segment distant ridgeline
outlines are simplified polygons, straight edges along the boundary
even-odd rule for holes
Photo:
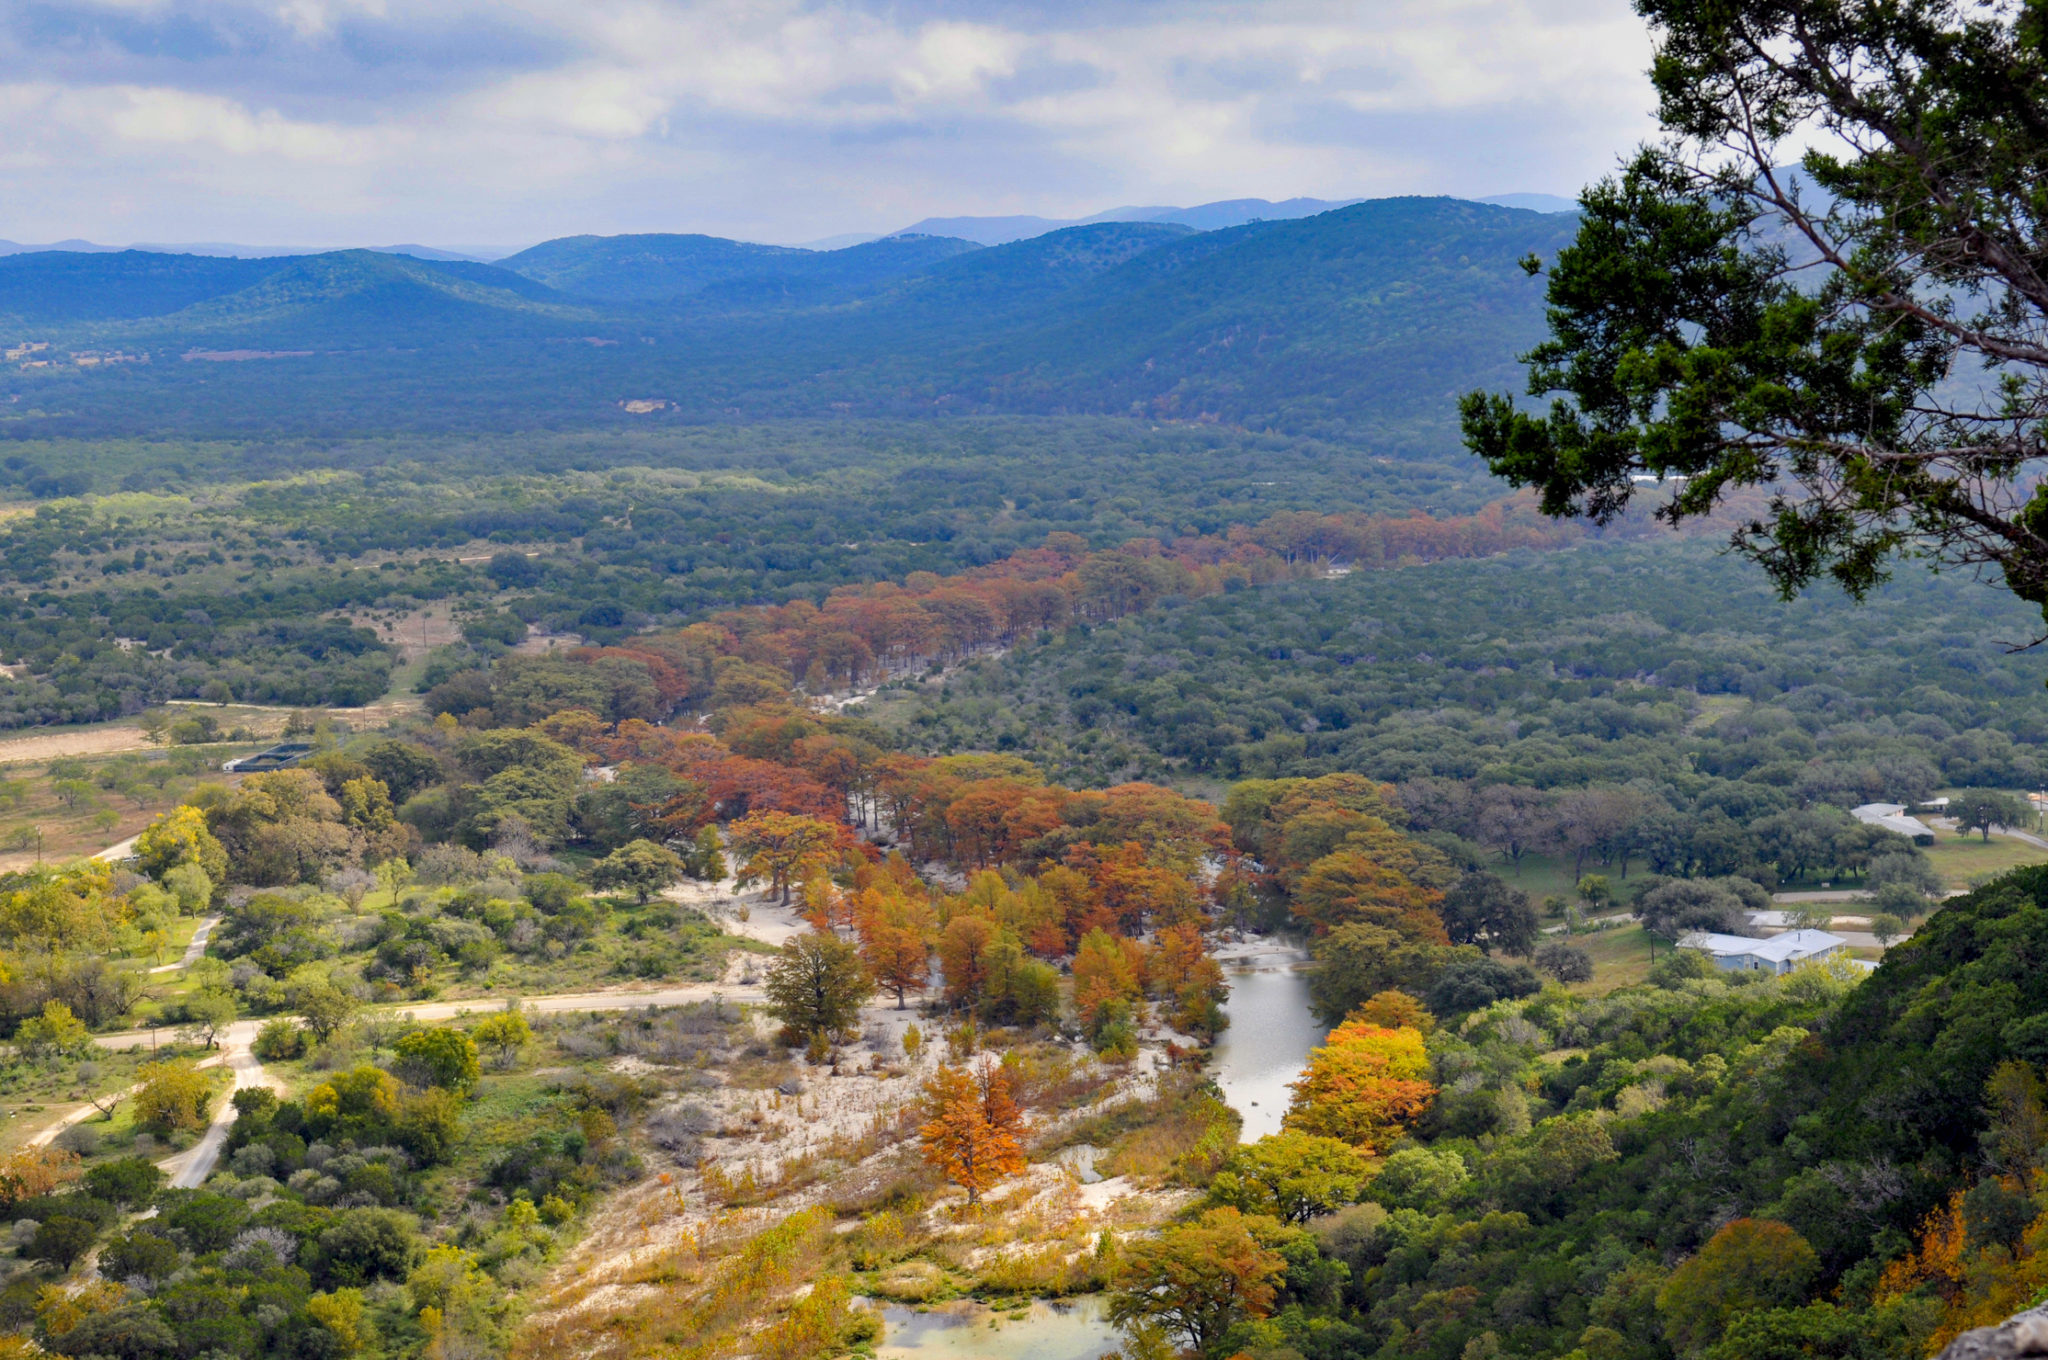
[[[990,248],[936,236],[901,236],[825,253],[691,236],[577,237],[548,242],[492,266],[362,251],[254,260],[165,254],[36,252],[0,258],[0,432],[14,440],[119,434],[322,435],[589,427],[797,415],[1112,414],[1330,436],[1369,433],[1390,454],[1455,449],[1452,397],[1467,388],[1517,383],[1515,357],[1542,334],[1542,288],[1516,262],[1554,252],[1570,238],[1576,219],[1448,199],[1373,200],[1313,217],[1203,232],[1166,222],[1096,223]]]

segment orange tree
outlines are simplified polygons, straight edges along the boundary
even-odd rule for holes
[[[1345,1022],[1330,1033],[1325,1045],[1312,1052],[1306,1072],[1293,1083],[1294,1100],[1285,1120],[1286,1127],[1301,1132],[1339,1139],[1369,1154],[1385,1149],[1427,1108],[1437,1090],[1426,1078],[1430,1067],[1420,1031],[1404,1028],[1391,1029],[1358,1020]]]
[[[1277,1220],[1224,1207],[1208,1210],[1193,1222],[1170,1225],[1153,1238],[1137,1240],[1126,1247],[1109,1304],[1109,1318],[1120,1327],[1154,1327],[1184,1342],[1192,1352],[1204,1352],[1239,1321],[1268,1315],[1287,1262],[1275,1246],[1287,1234]]]
[[[921,1138],[927,1161],[967,1192],[970,1207],[978,1203],[982,1192],[1026,1166],[1020,1140],[1024,1132],[1024,1115],[1015,1098],[1015,1076],[1005,1067],[990,1060],[967,1068],[944,1066],[924,1085]]]
[[[860,891],[854,898],[854,911],[862,958],[877,983],[895,994],[899,1011],[904,1008],[906,991],[926,987],[936,922],[931,905],[906,893],[892,883],[883,882]]]
[[[790,902],[792,882],[804,876],[809,869],[827,863],[847,847],[848,835],[842,826],[813,817],[778,811],[758,811],[730,825],[727,834],[728,843],[741,860],[738,878],[742,885],[767,879],[783,904]]]

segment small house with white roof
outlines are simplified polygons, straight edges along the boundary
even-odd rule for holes
[[[1720,970],[1727,971],[1760,971],[1782,974],[1809,960],[1832,956],[1846,950],[1847,941],[1826,931],[1806,929],[1790,931],[1767,938],[1752,938],[1705,932],[1690,933],[1678,941],[1679,947],[1698,950],[1709,955]]]
[[[1859,806],[1851,810],[1851,815],[1860,822],[1907,836],[1922,846],[1934,844],[1935,832],[1924,823],[1909,815],[1903,805],[1884,803],[1872,803]]]

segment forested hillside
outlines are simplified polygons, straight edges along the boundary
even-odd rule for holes
[[[0,433],[14,439],[135,433],[364,435],[404,431],[514,430],[829,414],[1098,413],[1365,439],[1387,452],[1451,453],[1450,400],[1462,388],[1504,381],[1540,326],[1540,295],[1516,265],[1524,255],[1552,253],[1569,235],[1570,219],[1442,199],[1375,200],[1315,217],[1199,233],[1171,224],[1102,223],[981,250],[932,238],[899,238],[834,252],[785,252],[699,238],[565,239],[491,266],[358,252],[257,262],[140,255],[26,254],[0,261],[0,334],[17,356],[1,381]]]

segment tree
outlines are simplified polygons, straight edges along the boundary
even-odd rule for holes
[[[26,1254],[33,1259],[42,1260],[66,1271],[89,1251],[98,1234],[97,1225],[83,1218],[59,1214],[40,1222],[30,1241]]]
[[[862,956],[877,984],[894,992],[899,1010],[905,1007],[905,995],[909,989],[923,990],[928,981],[935,920],[930,903],[899,894],[862,910],[857,907],[856,920]]]
[[[1084,935],[1077,946],[1073,963],[1073,1006],[1089,1036],[1099,1040],[1107,1025],[1130,1021],[1133,1008],[1143,997],[1136,957],[1128,942],[1097,928]]]
[[[164,1061],[143,1064],[138,1070],[139,1087],[134,1097],[133,1112],[137,1127],[159,1134],[202,1128],[206,1123],[213,1093],[208,1077],[189,1061]]]
[[[1560,941],[1551,941],[1539,947],[1534,953],[1533,963],[1565,984],[1590,982],[1594,975],[1594,962],[1591,953],[1586,949]]]
[[[325,979],[292,986],[287,993],[288,1004],[298,1011],[317,1038],[324,1042],[344,1027],[360,1008],[361,1002],[353,993]]]
[[[986,986],[985,955],[999,928],[993,918],[979,910],[957,910],[937,938],[937,949],[941,966],[945,999],[954,1008],[972,1008],[979,1005]]]
[[[1285,1129],[1233,1151],[1211,1183],[1207,1197],[1215,1203],[1236,1208],[1245,1213],[1266,1215],[1285,1223],[1301,1223],[1354,1202],[1371,1175],[1367,1162],[1351,1145],[1340,1140]]]
[[[1109,1318],[1125,1329],[1152,1325],[1185,1342],[1191,1351],[1204,1352],[1238,1322],[1270,1313],[1287,1261],[1267,1243],[1281,1225],[1273,1220],[1244,1215],[1233,1207],[1206,1210],[1195,1222],[1168,1225],[1154,1237],[1127,1244],[1110,1299]]]
[[[766,878],[785,906],[790,902],[792,882],[802,878],[810,867],[825,863],[846,846],[846,828],[812,817],[777,811],[756,812],[730,826],[727,835],[729,845],[742,860],[737,879],[743,886]]]
[[[632,892],[636,900],[642,904],[684,875],[685,869],[682,859],[666,848],[644,839],[637,839],[606,856],[591,867],[591,883],[601,889],[624,889]]]
[[[1372,996],[1388,990],[1424,991],[1450,959],[1474,952],[1427,943],[1381,926],[1360,922],[1341,926],[1313,944],[1316,963],[1309,971],[1310,990],[1316,1013],[1327,1022],[1335,1023]]]
[[[1869,931],[1877,941],[1881,950],[1888,951],[1891,943],[1905,933],[1905,923],[1896,915],[1880,912],[1871,916],[1869,920]]]
[[[60,1001],[45,1001],[39,1014],[21,1022],[16,1031],[15,1042],[23,1056],[38,1061],[79,1052],[89,1047],[91,1042],[88,1027],[74,1016],[69,1006]]]
[[[1445,929],[1453,943],[1474,944],[1489,953],[1495,946],[1512,955],[1527,955],[1534,947],[1541,928],[1530,897],[1489,872],[1466,873],[1444,896],[1441,907]]]
[[[137,836],[134,849],[140,871],[161,882],[171,870],[186,864],[196,865],[215,884],[225,881],[228,869],[227,851],[208,828],[205,816],[198,808],[181,805],[159,816]]]
[[[218,1047],[218,1034],[236,1019],[238,1011],[233,993],[224,989],[208,987],[195,992],[183,1003],[187,1032],[193,1041],[209,1048]]]
[[[101,1163],[88,1170],[83,1178],[84,1188],[91,1196],[115,1204],[133,1208],[144,1207],[155,1196],[164,1179],[162,1171],[145,1157],[133,1156]]]
[[[516,1004],[486,1018],[474,1027],[471,1035],[479,1046],[495,1050],[500,1068],[510,1068],[520,1050],[533,1041],[533,1032],[524,1015],[517,1009]]]
[[[0,1156],[0,1209],[11,1209],[22,1200],[48,1195],[78,1177],[77,1157],[68,1151],[50,1146],[20,1148]]]
[[[1664,882],[1639,896],[1633,910],[1647,931],[1672,941],[1694,931],[1743,935],[1751,933],[1745,914],[1745,901],[1724,884],[1712,881],[1679,879]]]
[[[1292,1084],[1293,1100],[1284,1127],[1305,1133],[1338,1139],[1370,1155],[1386,1147],[1426,1110],[1437,1092],[1427,1079],[1429,1063],[1420,1032],[1412,1029],[1388,1029],[1362,1021],[1349,1021],[1332,1030],[1323,1046],[1312,1051],[1305,1073]]]
[[[855,948],[833,934],[812,931],[789,939],[768,970],[765,986],[769,999],[769,1012],[800,1037],[829,1036],[851,1029],[874,988]]]
[[[2010,795],[1992,790],[1969,789],[1953,797],[1948,804],[1948,813],[1955,819],[1959,832],[1965,836],[1972,830],[1978,830],[1986,844],[1992,829],[2020,826],[2029,815],[2022,801]],[[2048,609],[2048,580],[2044,580],[2041,587],[2043,594],[2036,602]]]
[[[1637,475],[1686,477],[1658,513],[1675,524],[1758,487],[1769,496],[1734,538],[1787,593],[1828,575],[1859,596],[1878,583],[1900,553],[1996,568],[2021,599],[2048,602],[2048,542],[2035,527],[2048,501],[2028,465],[2043,452],[2040,416],[2048,407],[2048,284],[2040,270],[2043,219],[2036,194],[2047,133],[2037,115],[2048,95],[2033,5],[1968,6],[1948,0],[1818,6],[1747,0],[1717,6],[1638,0],[1658,42],[1652,71],[1665,138],[1641,152],[1618,176],[1585,191],[1577,237],[1549,273],[1550,338],[1526,356],[1530,395],[1557,398],[1541,412],[1501,395],[1469,394],[1462,404],[1465,438],[1500,476],[1540,488],[1544,512],[1611,520],[1631,503]]]
[[[1007,1176],[1021,1172],[1026,1164],[1021,1144],[1025,1120],[1015,1098],[1014,1077],[1006,1066],[988,1059],[966,1067],[943,1066],[924,1084],[920,1136],[927,1162],[967,1192],[969,1207],[978,1203],[981,1194]]]
[[[466,1093],[474,1089],[481,1073],[476,1042],[461,1031],[444,1027],[430,1027],[412,1031],[400,1037],[393,1047],[395,1071],[412,1085],[423,1088],[438,1087],[457,1093]]]
[[[1470,1177],[1464,1158],[1454,1149],[1406,1148],[1388,1155],[1369,1187],[1370,1198],[1390,1209],[1408,1208],[1433,1213]]]
[[[1735,1315],[1765,1309],[1791,1307],[1802,1302],[1819,1269],[1818,1257],[1806,1240],[1786,1224],[1772,1220],[1744,1218],[1725,1224],[1696,1254],[1677,1267],[1657,1295],[1656,1303],[1671,1342],[1681,1350],[1697,1351],[1717,1341]]]

